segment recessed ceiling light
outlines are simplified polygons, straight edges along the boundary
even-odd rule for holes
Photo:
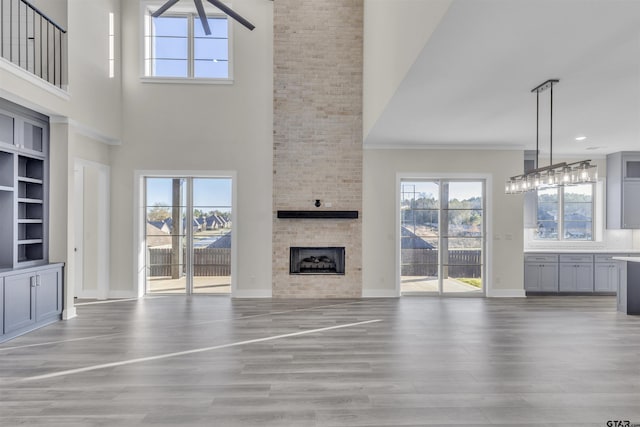
[[[578,141],[582,141],[586,139],[588,137],[584,136],[579,136],[575,138]]]

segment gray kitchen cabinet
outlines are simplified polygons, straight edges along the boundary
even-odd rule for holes
[[[559,292],[593,292],[594,288],[593,263],[593,255],[589,254],[562,254],[558,257],[560,262],[559,269]]]
[[[640,262],[630,261],[621,261],[619,264],[620,278],[618,285],[618,290],[617,307],[618,311],[631,315],[640,315]]]
[[[535,255],[525,255],[524,278],[524,283],[525,291],[532,292],[558,292],[558,256],[553,254],[537,254]]]
[[[607,222],[606,227],[609,229],[635,229],[640,228],[640,152],[619,152],[607,155],[607,197],[606,212]]]
[[[614,257],[628,256],[628,254],[596,254],[594,261],[594,291],[600,293],[608,293],[612,294],[617,292],[617,285],[619,281],[619,262],[612,259]]]

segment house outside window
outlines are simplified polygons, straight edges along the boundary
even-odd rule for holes
[[[537,192],[537,220],[538,228],[535,236],[535,240],[554,241],[594,241],[594,184],[583,184],[579,185],[544,189]]]
[[[144,76],[153,79],[172,79],[220,81],[229,82],[232,78],[230,23],[225,15],[207,13],[208,21],[211,31],[211,35],[206,35],[196,12],[166,12],[158,17],[150,16],[154,9],[147,8],[145,13],[144,38]]]

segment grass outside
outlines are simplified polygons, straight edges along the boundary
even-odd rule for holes
[[[481,289],[482,287],[482,279],[480,278],[457,278],[455,279],[459,281],[475,287]]]

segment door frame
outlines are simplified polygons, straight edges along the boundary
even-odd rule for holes
[[[237,285],[237,255],[238,251],[237,244],[238,235],[237,208],[237,171],[205,171],[183,170],[134,170],[134,200],[133,223],[134,227],[133,238],[133,253],[135,258],[133,276],[134,283],[137,283],[137,298],[143,297],[146,292],[146,271],[145,224],[146,215],[145,208],[145,178],[230,178],[232,187],[232,210],[231,219],[233,226],[231,237],[231,297],[235,296]]]
[[[474,295],[468,294],[457,295],[454,293],[421,293],[421,295],[425,295],[453,297],[485,297],[491,295],[492,287],[492,262],[493,258],[492,235],[492,225],[493,175],[484,173],[431,173],[419,172],[415,173],[399,172],[396,175],[395,237],[395,274],[396,278],[395,291],[397,297],[401,296],[401,232],[400,228],[401,220],[401,199],[402,195],[401,186],[403,180],[485,180],[484,218],[485,224],[485,244],[483,284],[483,293]]]

